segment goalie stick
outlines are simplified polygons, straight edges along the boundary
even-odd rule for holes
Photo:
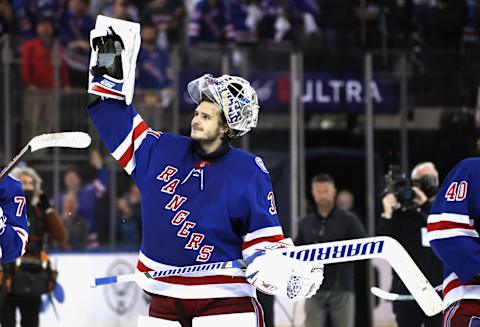
[[[85,148],[89,146],[91,142],[91,138],[87,133],[81,132],[61,132],[59,133],[44,134],[33,137],[21,150],[3,169],[0,173],[0,179],[1,179],[10,172],[13,168],[27,153],[34,152],[43,148],[56,147],[81,148]]]
[[[274,249],[275,245],[271,249],[267,249],[266,254],[280,254],[304,261],[318,261],[324,264],[338,263],[377,258],[385,259],[393,268],[426,315],[433,316],[443,310],[443,304],[440,297],[400,243],[391,237],[381,236],[377,237],[364,238],[307,245],[289,248]],[[172,268],[164,270],[97,278],[93,282],[92,287],[103,285],[132,281],[136,281],[142,278],[156,278],[183,275],[199,272],[214,271],[236,268],[245,268],[260,252],[244,260],[239,259],[231,261]]]
[[[411,295],[409,294],[400,294],[388,292],[377,287],[371,287],[371,290],[370,288],[371,293],[380,298],[385,300],[392,301],[411,301],[416,299]],[[434,289],[438,292],[442,290],[442,285],[437,285]]]

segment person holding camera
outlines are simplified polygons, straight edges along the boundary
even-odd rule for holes
[[[431,206],[435,198],[439,183],[438,173],[433,163],[429,162],[423,162],[416,165],[412,171],[410,180],[404,175],[395,173],[392,168],[387,177],[387,186],[382,200],[383,206],[383,212],[380,219],[378,229],[380,235],[388,235],[399,241],[432,284],[437,285],[442,284],[442,265],[431,249],[427,237],[426,225]],[[419,327],[423,325],[427,327],[441,326],[441,315],[430,317],[426,316],[415,301],[394,301],[393,307],[398,327]],[[410,294],[396,273],[393,273],[391,292],[401,294]]]
[[[2,266],[6,281],[3,286],[2,292],[6,292],[6,296],[0,308],[0,326],[5,327],[16,327],[16,309],[19,308],[21,315],[21,327],[39,327],[39,316],[41,300],[41,295],[52,291],[55,285],[57,273],[51,266],[45,250],[47,238],[60,243],[66,242],[67,236],[66,230],[57,214],[51,206],[48,198],[41,188],[42,180],[35,170],[29,167],[22,167],[13,169],[11,174],[21,181],[26,200],[26,209],[30,232],[25,255],[15,262]]]

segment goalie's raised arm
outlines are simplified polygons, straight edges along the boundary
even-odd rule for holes
[[[103,16],[98,16],[95,27],[90,34],[90,44],[92,49],[90,61],[89,80],[88,92],[94,94],[104,97],[124,100],[128,106],[132,101],[135,79],[135,70],[136,62],[140,46],[140,24]]]

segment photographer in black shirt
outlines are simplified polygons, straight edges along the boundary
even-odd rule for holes
[[[378,227],[378,235],[390,235],[401,243],[421,270],[433,285],[438,285],[442,283],[442,265],[431,249],[426,238],[426,223],[430,208],[435,198],[439,183],[438,173],[433,163],[429,162],[423,162],[416,165],[411,173],[411,179],[400,173],[396,166],[391,167],[386,177],[386,188],[382,199],[383,211]],[[394,301],[393,307],[398,327],[419,327],[423,325],[427,327],[441,327],[441,314],[433,317],[427,317],[420,308],[415,301]],[[393,273],[391,292],[401,294],[410,294],[397,274]]]

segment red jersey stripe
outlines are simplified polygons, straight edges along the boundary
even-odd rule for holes
[[[132,138],[132,142],[125,152],[120,158],[118,161],[124,169],[133,156],[134,150],[134,143],[135,141],[148,127],[144,120],[141,123],[136,126],[133,132]]]
[[[439,230],[456,229],[462,229],[475,230],[474,226],[472,226],[468,224],[459,223],[447,221],[442,221],[444,222],[431,223],[427,224],[427,232]]]
[[[282,235],[274,235],[272,236],[260,237],[243,243],[242,248],[242,250],[244,250],[256,244],[263,242],[276,242],[280,241],[284,239],[284,236]]]
[[[470,281],[463,283],[461,283],[459,279],[453,279],[444,287],[443,292],[443,294],[444,298],[447,294],[447,293],[456,288],[462,286],[475,285],[479,285],[479,283],[475,281]]]
[[[95,85],[92,86],[92,90],[98,92],[106,94],[114,95],[118,96],[122,96],[124,95],[119,92],[116,92],[112,90],[107,89],[95,84]]]

